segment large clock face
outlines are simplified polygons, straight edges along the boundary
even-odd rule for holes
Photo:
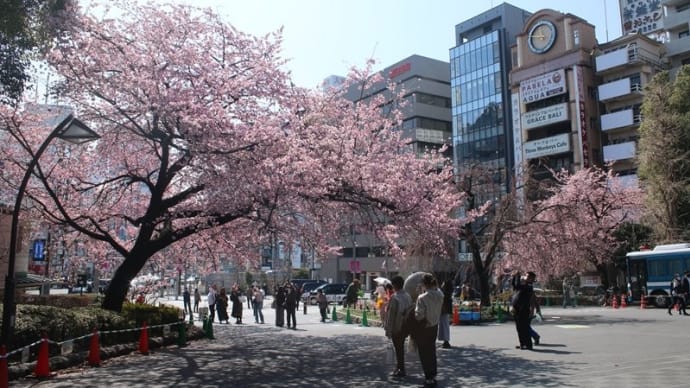
[[[538,54],[544,53],[552,47],[556,38],[556,30],[555,26],[551,21],[543,20],[534,24],[529,31],[528,38],[528,44],[531,51]]]

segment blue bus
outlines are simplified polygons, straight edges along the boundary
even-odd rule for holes
[[[633,300],[640,300],[642,295],[646,295],[648,302],[658,307],[667,307],[671,302],[670,284],[674,274],[678,273],[682,275],[685,270],[690,270],[690,243],[682,243],[680,244],[658,245],[652,250],[645,250],[630,252],[626,255],[628,288],[631,292]]]

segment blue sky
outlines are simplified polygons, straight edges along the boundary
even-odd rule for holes
[[[248,0],[182,0],[182,2],[202,7],[211,7],[231,24],[242,31],[256,35],[263,35],[284,26],[283,56],[291,61],[287,66],[292,72],[294,82],[299,86],[314,88],[326,77],[332,74],[345,75],[350,67],[364,65],[367,58],[374,58],[378,63],[377,68],[386,67],[412,54],[417,54],[441,60],[448,61],[448,49],[455,46],[454,27],[459,23],[502,3],[501,1],[481,0]],[[618,0],[511,0],[510,4],[534,12],[546,7],[576,15],[595,25],[598,40],[602,43],[621,36],[620,16]]]

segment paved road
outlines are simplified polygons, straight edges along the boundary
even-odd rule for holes
[[[630,307],[623,310],[599,308],[544,308],[545,323],[535,326],[542,336],[542,344],[533,351],[514,350],[517,339],[513,323],[451,327],[452,349],[439,349],[439,387],[647,387],[688,386],[690,317],[668,316],[665,311],[656,309],[642,310]],[[347,325],[341,322],[320,323],[315,307],[310,306],[308,315],[298,314],[298,330],[290,330],[272,326],[273,310],[264,308],[267,324],[258,326],[245,308],[245,325],[214,325],[216,339],[195,341],[185,348],[172,347],[156,350],[147,356],[135,354],[106,361],[102,367],[71,370],[46,381],[27,379],[12,383],[13,387],[303,387],[414,387],[422,385],[423,377],[418,361],[408,361],[408,377],[400,382],[387,378],[393,364],[385,356],[386,341],[381,328]]]

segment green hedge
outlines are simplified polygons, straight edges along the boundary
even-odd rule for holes
[[[17,305],[17,312],[15,328],[13,334],[9,340],[8,350],[13,350],[26,346],[39,340],[45,335],[52,341],[59,342],[84,336],[92,333],[96,328],[100,331],[123,330],[140,327],[145,320],[148,326],[180,322],[180,309],[168,306],[137,305],[126,303],[123,307],[123,311],[119,314],[93,305],[85,307],[66,308],[43,305],[31,305],[23,304]],[[99,337],[102,346],[138,341],[140,332],[137,330],[114,333],[104,333]],[[89,337],[74,342],[74,352],[88,349]],[[158,336],[162,335],[163,328],[149,329],[149,336]],[[59,354],[60,350],[57,345],[51,343],[50,350],[51,355]],[[38,347],[33,346],[30,352],[35,353]],[[16,355],[11,359],[18,360],[20,355]]]

